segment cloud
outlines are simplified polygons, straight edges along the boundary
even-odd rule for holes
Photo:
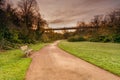
[[[94,9],[91,9],[91,10],[87,10],[80,12],[82,11],[73,10],[65,11],[61,11],[57,12],[54,16],[56,16],[56,19],[50,20],[49,23],[55,24],[59,23],[57,24],[61,23],[63,23],[67,22],[65,23],[75,21],[82,17],[82,15],[83,17],[85,13],[89,13],[92,12],[90,11]],[[57,18],[57,16],[58,16],[58,17]]]
[[[66,24],[75,24],[75,22],[85,20],[83,21],[88,21],[95,15],[100,14],[104,14],[108,12],[112,9],[119,8],[120,6],[120,0],[37,0],[38,2],[38,4],[40,8],[40,13],[42,14],[43,18],[44,18],[48,21],[51,26],[62,25],[64,26]]]
[[[64,20],[58,19],[51,21],[48,23],[57,24],[55,23],[60,23],[64,22]]]

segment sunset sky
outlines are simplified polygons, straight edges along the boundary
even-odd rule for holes
[[[52,27],[61,27],[72,26],[77,25],[75,24],[79,21],[86,21],[86,22],[90,21],[93,17],[95,15],[104,14],[108,13],[112,10],[117,9],[115,8],[120,8],[120,0],[36,0],[38,1],[39,9],[40,7],[40,12],[43,18],[49,22],[49,26]]]

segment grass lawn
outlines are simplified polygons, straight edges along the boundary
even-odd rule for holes
[[[24,55],[21,50],[17,49],[19,50],[9,50],[5,52],[0,53],[0,80],[24,80],[26,72],[31,62],[31,59],[29,58],[25,58],[23,57]],[[35,50],[38,50],[46,44],[37,44],[35,45],[31,45],[30,47]]]
[[[86,42],[72,42],[62,41],[59,45],[60,48],[78,57],[91,63],[102,68],[111,72],[119,76],[120,76],[120,44],[112,43],[102,43]]]

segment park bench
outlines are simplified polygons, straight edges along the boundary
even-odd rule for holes
[[[26,57],[30,56],[30,55],[33,50],[34,49],[30,49],[26,44],[25,46],[21,46],[20,49],[25,53]]]

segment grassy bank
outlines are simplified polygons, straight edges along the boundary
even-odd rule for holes
[[[29,58],[25,58],[23,57],[24,55],[21,50],[17,49],[19,50],[10,50],[3,52],[0,53],[0,80],[24,80],[26,72],[31,62],[31,59]],[[35,45],[31,45],[30,47],[35,50],[38,50],[44,46],[46,44],[37,44]]]
[[[72,54],[91,63],[100,67],[111,72],[120,76],[120,44],[108,43],[102,43],[86,42],[72,42],[62,41],[59,45],[59,47]]]
[[[43,47],[45,47],[43,46],[50,44],[48,43],[37,43],[39,44],[30,45],[30,48],[34,50],[35,51],[41,50],[39,49]]]

